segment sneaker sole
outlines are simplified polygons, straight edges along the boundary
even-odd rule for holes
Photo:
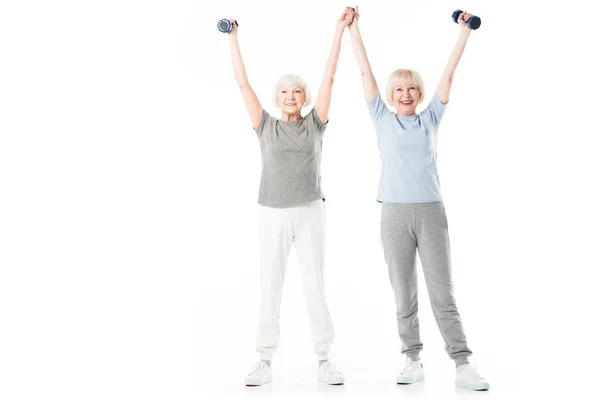
[[[397,384],[404,385],[412,384],[420,382],[424,380],[424,376],[422,376],[415,379],[410,379],[410,380],[403,378],[397,377]]]
[[[329,382],[325,380],[319,379],[318,380],[319,382],[324,383],[330,385],[339,386],[344,385],[344,382]]]
[[[473,390],[478,391],[482,391],[489,390],[489,385],[474,385],[464,382],[460,381],[456,381],[455,383],[457,387]]]
[[[265,384],[271,383],[272,381],[273,380],[269,380],[262,383],[254,381],[255,382],[249,381],[251,382],[245,382],[245,386],[250,387],[254,387],[261,386]]]

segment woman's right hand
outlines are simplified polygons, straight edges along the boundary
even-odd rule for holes
[[[358,6],[353,7],[347,7],[347,9],[351,10],[354,14],[353,20],[352,21],[348,27],[351,30],[358,28],[359,12]]]
[[[237,35],[238,27],[234,17],[231,17],[229,21],[230,21],[231,25],[231,30],[227,33],[230,34]]]
[[[343,31],[345,28],[349,26],[352,21],[354,16],[354,12],[352,8],[348,7],[346,7],[346,8],[340,17],[337,22],[337,27],[339,31]]]

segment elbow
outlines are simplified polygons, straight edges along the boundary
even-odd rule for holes
[[[326,72],[323,78],[322,83],[329,84],[333,84],[335,75],[335,73],[333,72],[327,71],[329,72]]]
[[[446,74],[445,76],[444,74],[443,80],[446,84],[451,85],[454,79],[454,74]]]
[[[320,90],[322,89],[326,89],[331,90],[331,89],[333,86],[334,80],[334,76],[331,74],[326,74],[323,78],[322,83],[321,81],[321,86]]]

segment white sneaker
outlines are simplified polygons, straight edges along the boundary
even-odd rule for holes
[[[331,385],[342,385],[344,382],[344,376],[338,371],[333,363],[326,361],[319,367],[317,373],[319,381]]]
[[[267,383],[272,382],[272,370],[267,364],[261,361],[254,365],[250,373],[246,376],[245,381],[245,386],[259,386]]]
[[[457,367],[456,381],[455,382],[457,387],[460,387],[475,390],[488,390],[489,386],[488,382],[477,373],[475,367],[469,364],[464,364]]]
[[[420,361],[413,361],[407,357],[406,363],[404,368],[402,372],[397,376],[397,384],[410,384],[422,381],[424,380],[424,370],[422,365]]]

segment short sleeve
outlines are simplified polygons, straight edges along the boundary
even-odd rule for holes
[[[323,123],[317,113],[315,108],[313,106],[313,108],[310,112],[305,118],[313,125],[317,128],[318,132],[323,133],[325,130],[328,124],[329,120],[328,119],[326,123]]]
[[[428,106],[424,112],[436,128],[441,121],[443,115],[448,103],[443,104],[436,93],[434,95]]]
[[[261,120],[258,127],[255,130],[256,133],[258,137],[261,137],[263,133],[266,129],[270,129],[276,122],[276,119],[270,115],[263,109]]]
[[[374,122],[383,118],[388,115],[392,113],[387,107],[385,103],[381,97],[379,90],[373,99],[367,103],[370,115],[373,121]]]

